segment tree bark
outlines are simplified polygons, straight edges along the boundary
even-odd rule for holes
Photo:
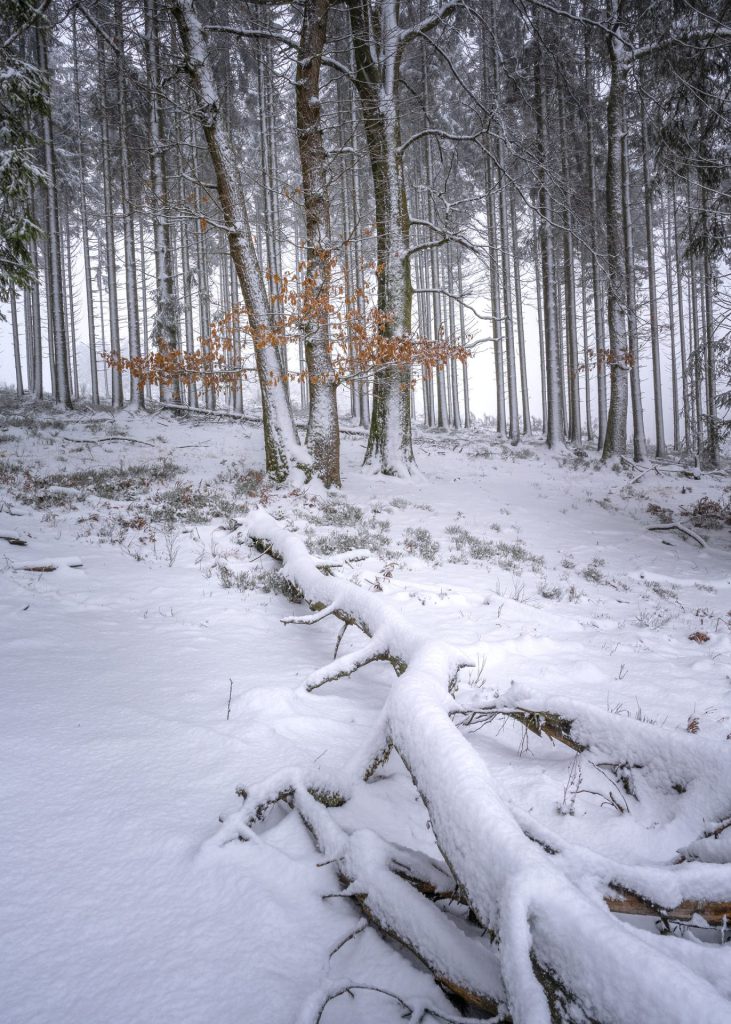
[[[631,359],[627,333],[627,289],[623,226],[624,220],[622,135],[623,137],[627,70],[624,62],[626,45],[622,22],[625,0],[611,0],[609,26],[607,35],[610,69],[610,84],[607,105],[606,231],[607,265],[607,291],[610,375],[610,393],[607,426],[603,452],[604,460],[627,453],[628,378]]]
[[[397,0],[380,0],[374,12],[368,0],[349,0],[356,70],[356,86],[360,100],[373,180],[376,219],[378,307],[382,318],[381,331],[386,342],[411,334],[411,307],[412,291],[408,250],[409,231],[399,149],[398,89],[401,50]],[[378,369],[375,374],[371,422],[365,461],[385,475],[407,475],[414,464],[411,436],[410,393],[410,367],[396,363]]]
[[[278,481],[284,481],[296,465],[309,472],[310,459],[300,445],[286,392],[281,381],[281,368],[272,336],[269,303],[251,232],[245,194],[235,155],[220,118],[220,101],[211,65],[206,34],[197,15],[193,0],[174,0],[172,9],[181,38],[185,62],[196,96],[199,114],[216,178],[219,199],[228,233],[228,243],[246,307],[253,340],[261,395],[267,471]]]
[[[298,146],[301,166],[306,235],[306,275],[301,325],[310,387],[307,444],[312,456],[314,472],[327,487],[340,485],[339,436],[335,377],[329,350],[329,317],[332,253],[328,191],[326,176],[326,159],[320,115],[320,72],[331,0],[305,0],[297,58],[297,73],[295,90]]]
[[[50,108],[42,116],[44,156],[46,180],[45,184],[47,239],[47,282],[49,354],[52,358],[56,401],[68,409],[72,408],[69,378],[66,326],[63,304],[63,267],[57,179],[57,169],[52,114]],[[48,76],[48,29],[44,27],[36,30],[40,71]]]

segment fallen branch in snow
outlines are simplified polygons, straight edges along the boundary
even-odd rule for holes
[[[632,902],[625,892],[651,903],[660,914],[691,899],[713,905],[731,897],[731,879],[725,865],[698,863],[666,866],[626,865],[562,841],[504,800],[486,762],[453,721],[452,684],[460,667],[470,663],[463,653],[419,630],[376,593],[320,571],[302,542],[264,512],[251,514],[246,528],[251,539],[282,562],[282,571],[315,613],[325,610],[364,631],[373,647],[399,663],[396,679],[370,738],[341,769],[286,770],[246,793],[242,809],[225,820],[216,841],[226,842],[243,835],[280,799],[298,811],[327,862],[335,866],[344,890],[383,933],[402,942],[423,961],[445,988],[490,1011],[507,1012],[516,1024],[545,1024],[579,1014],[592,1021],[633,1024],[638,1020],[683,1024],[693,1018],[708,1024],[727,1024],[731,1014],[723,965],[689,945],[635,930],[608,912],[604,899],[622,897],[624,911]],[[688,799],[713,779],[716,790],[706,802],[712,810],[728,794],[729,756],[718,746],[694,745],[699,738],[613,715],[565,701],[538,710],[509,692],[503,708],[542,718],[527,719],[546,733],[547,714],[555,736],[584,748],[596,746],[619,764],[644,764],[652,782],[689,784]],[[388,758],[391,748],[399,753],[426,807],[443,865],[392,846],[368,829],[345,832],[326,808],[342,804]],[[478,927],[455,922],[440,902],[455,898],[467,905]],[[717,755],[717,767],[703,775],[702,762],[707,754]],[[333,678],[334,665],[348,669],[342,658],[315,676]]]
[[[666,523],[649,526],[647,530],[654,531],[670,530],[672,529],[677,530],[699,544],[701,548],[705,548],[706,545],[703,539],[696,533],[682,524],[675,522]]]
[[[655,465],[651,465],[638,474],[637,476],[630,481],[629,486],[633,486],[642,478],[648,473],[654,471],[657,475],[661,475],[660,469]]]
[[[719,902],[706,902],[687,900],[672,908],[664,908],[638,896],[634,892],[616,886],[616,896],[605,896],[605,902],[611,911],[625,914],[657,917],[679,923],[689,923],[695,918],[699,918],[708,925],[723,928],[726,921],[731,921],[731,901]]]
[[[18,535],[13,533],[0,533],[0,539],[5,541],[10,544],[16,546],[27,546],[27,541]]]
[[[464,716],[464,725],[468,727],[478,722],[489,722],[498,716],[510,717],[521,724],[526,729],[539,737],[544,735],[569,747],[579,753],[587,749],[586,746],[576,741],[571,735],[572,722],[550,712],[528,710],[521,708],[510,709],[504,708],[492,708],[488,705],[484,708],[468,708],[457,706],[450,713],[454,716]]]
[[[14,571],[21,571],[43,573],[49,573],[63,567],[70,568],[78,568],[82,567],[83,563],[75,559],[72,558],[68,559],[54,559],[45,563],[36,563],[32,562],[26,563],[15,563],[11,566]]]
[[[406,1001],[401,995],[371,984],[353,982],[346,980],[335,980],[327,983],[307,1000],[297,1018],[296,1024],[320,1024],[325,1009],[333,1001],[346,994],[354,998],[357,991],[365,991],[378,993],[396,1002],[404,1011],[402,1016],[414,1024],[420,1024],[430,1019],[448,1024],[491,1024],[483,1018],[467,1018],[462,1015],[453,1015],[413,1000]],[[492,1018],[494,1023],[498,1018]]]
[[[262,420],[261,415],[253,415],[222,409],[210,409],[166,402],[159,402],[160,408],[173,411],[198,414],[207,416],[239,420],[243,422],[261,424]],[[339,424],[339,433],[367,438],[367,430],[360,428],[350,428]],[[307,429],[307,423],[296,421],[296,425],[301,429]]]
[[[90,439],[62,436],[62,439],[70,442],[82,444],[99,444],[109,442],[122,442],[133,443],[151,447],[156,447],[153,443],[134,438],[121,435],[112,436]]]

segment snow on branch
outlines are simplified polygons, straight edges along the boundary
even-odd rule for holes
[[[224,824],[218,841],[232,839],[261,818],[278,798],[297,810],[329,863],[335,864],[343,889],[382,932],[401,941],[422,960],[444,986],[474,1004],[523,1024],[547,1024],[569,1011],[574,1019],[633,1024],[638,1020],[682,1024],[692,1018],[718,1024],[731,1020],[731,995],[717,949],[698,951],[689,943],[651,936],[633,928],[607,909],[632,912],[639,903],[661,912],[692,897],[719,908],[731,896],[728,865],[695,860],[671,865],[625,865],[564,842],[504,800],[500,782],[457,723],[451,682],[469,659],[459,649],[435,639],[398,613],[381,595],[321,572],[300,539],[261,510],[248,517],[247,531],[253,542],[268,549],[313,610],[326,609],[358,626],[371,640],[349,663],[380,650],[401,664],[372,736],[342,768],[281,773],[245,796],[244,807]],[[547,723],[559,739],[631,765],[641,765],[653,785],[686,784],[707,812],[718,812],[728,795],[729,755],[716,744],[557,698],[540,705],[530,694],[512,690],[501,701],[483,704],[482,711],[518,714],[545,733]],[[348,799],[392,749],[400,755],[426,807],[443,865],[392,847],[368,829],[344,832],[326,808]],[[438,901],[449,898],[465,903],[480,928],[460,930],[459,936]],[[314,677],[331,676],[340,658]]]

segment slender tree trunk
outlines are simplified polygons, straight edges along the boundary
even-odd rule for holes
[[[635,461],[644,461],[647,457],[647,448],[644,425],[640,375],[639,345],[635,272],[635,258],[628,149],[627,128],[625,115],[622,142],[623,208],[623,218],[625,242],[625,253],[627,300],[627,318],[630,360],[630,384],[632,403],[633,425],[633,448]]]
[[[267,469],[275,479],[283,481],[296,465],[309,469],[309,459],[301,448],[286,392],[281,383],[281,368],[270,328],[269,303],[251,232],[245,194],[238,170],[238,162],[219,117],[220,103],[209,55],[207,37],[196,12],[193,0],[174,0],[172,10],[181,36],[186,65],[196,94],[201,122],[217,181],[219,198],[228,232],[229,246],[244,300],[252,333],[261,394]]]
[[[595,159],[594,129],[595,89],[590,57],[589,30],[587,25],[584,38],[584,61],[585,83],[589,106],[586,117],[587,131],[587,161],[589,176],[590,213],[591,270],[594,317],[594,345],[596,357],[597,403],[598,431],[597,444],[598,450],[602,451],[605,445],[607,425],[606,353],[605,346],[604,299],[598,251],[599,236],[598,227],[598,210]]]
[[[711,466],[717,468],[720,462],[719,435],[716,400],[716,376],[714,330],[713,287],[713,268],[710,256],[710,230],[708,210],[707,189],[699,182],[701,217],[701,229],[704,242],[701,258],[702,299],[704,312],[705,338],[707,432],[708,442],[708,455]]]
[[[142,353],[146,358],[149,353],[149,328],[147,294],[147,276],[145,252],[144,221],[140,213],[139,222],[139,260],[141,291],[142,329]],[[148,381],[145,385],[145,401],[151,401],[152,396],[151,385]]]
[[[628,379],[631,356],[627,334],[627,289],[623,223],[624,211],[623,186],[623,156],[622,145],[626,88],[625,45],[622,22],[624,0],[611,0],[609,30],[607,37],[611,77],[607,105],[606,230],[610,382],[610,392],[607,425],[603,454],[604,459],[627,454]]]
[[[663,257],[665,268],[669,334],[670,338],[673,423],[673,448],[676,453],[680,450],[680,410],[677,365],[674,296],[671,248],[671,231],[670,212],[669,207],[666,218],[665,200],[661,192],[660,197],[661,217],[662,221]]]
[[[33,387],[32,391],[34,398],[39,399],[43,398],[43,353],[40,292],[40,262],[38,246],[35,237],[31,242],[31,249],[32,259],[36,272],[31,288],[32,323],[33,327],[32,347],[33,353]],[[36,212],[38,201],[36,190],[34,190],[32,205],[33,219],[36,220]]]
[[[74,296],[73,287],[73,267],[71,243],[70,217],[68,207],[66,207],[65,214],[66,269],[67,289],[66,307],[68,312],[68,320],[70,345],[68,351],[71,374],[73,385],[73,399],[78,401],[79,395],[78,356],[77,347]]]
[[[546,383],[546,440],[549,448],[559,448],[564,442],[562,395],[556,309],[556,282],[553,231],[553,205],[546,164],[548,148],[547,121],[547,99],[540,56],[535,65],[535,90],[539,175],[540,246],[542,263],[541,270],[543,295]]]
[[[382,319],[382,333],[386,339],[404,337],[411,333],[411,306],[412,292],[408,251],[409,235],[399,145],[398,91],[400,55],[397,0],[379,0],[380,36],[374,34],[369,0],[349,0],[356,69],[356,86],[360,99],[372,173],[376,216],[378,306]],[[414,463],[411,436],[410,393],[410,367],[397,364],[378,369],[375,374],[371,423],[365,461],[386,475],[406,475]],[[379,62],[373,63],[374,49],[380,54]]]
[[[642,149],[644,196],[645,230],[647,251],[649,304],[653,381],[654,410],[656,439],[655,453],[657,458],[663,458],[668,454],[665,439],[662,384],[662,371],[660,350],[654,239],[653,210],[653,191],[649,166],[648,147],[649,149],[646,115],[644,100],[641,99]]]
[[[33,395],[34,389],[34,327],[33,320],[32,287],[29,287],[24,290],[24,326],[26,357],[26,365],[28,388],[29,392]]]
[[[586,266],[582,251],[581,280],[582,326],[582,333],[584,364],[584,393],[587,442],[591,443],[594,439],[592,416],[590,371],[590,360],[588,334],[588,318],[587,305]]]
[[[688,301],[691,318],[691,353],[692,391],[695,414],[694,426],[695,432],[695,450],[699,466],[703,448],[703,345],[699,319],[698,294],[695,253],[692,245],[691,196],[690,172],[686,179],[686,213],[688,229]]]
[[[91,399],[93,405],[99,405],[99,397],[93,288],[86,195],[86,180],[85,157],[83,142],[79,72],[76,12],[74,11],[72,21],[72,38],[73,44],[72,57],[74,80],[74,92],[76,116],[77,146],[80,189],[79,201],[80,205],[80,231],[83,255],[88,338]]]
[[[673,246],[675,257],[675,265],[677,289],[679,342],[680,348],[685,446],[688,453],[692,452],[692,405],[689,376],[689,363],[686,342],[686,335],[683,292],[682,261],[680,251],[680,241],[677,208],[677,197],[673,187],[672,200],[673,228]]]
[[[528,436],[532,436],[532,428],[529,404],[524,328],[523,305],[517,223],[515,197],[514,191],[510,189],[510,198],[511,235],[513,256],[513,273],[515,292],[515,305],[521,387],[521,396],[523,420],[523,431]],[[461,279],[460,281],[460,295],[461,293]]]
[[[129,120],[126,71],[124,59],[124,41],[122,0],[115,0],[115,24],[117,57],[121,198],[125,263],[125,277],[129,355],[131,359],[139,358],[141,352],[134,221],[131,195],[129,155],[128,150]],[[144,406],[144,390],[130,373],[130,404],[134,410]]]
[[[167,170],[164,150],[166,143],[161,100],[162,80],[159,59],[159,40],[158,9],[156,0],[145,0],[145,44],[147,73],[150,85],[149,129],[150,145],[150,178],[152,197],[152,215],[156,276],[156,313],[153,329],[154,338],[161,354],[179,352],[178,315],[176,302],[172,232],[168,210]],[[162,386],[160,391],[162,400],[180,403],[180,384],[176,376],[170,386]]]
[[[573,238],[574,234],[573,215],[571,205],[571,190],[567,151],[567,122],[563,92],[559,89],[559,118],[561,142],[561,167],[565,195],[563,215],[563,258],[566,332],[566,365],[568,389],[568,439],[572,444],[581,445],[582,438],[581,421],[579,369],[578,362],[578,340],[576,310],[576,294]]]
[[[18,397],[22,397],[24,392],[20,346],[18,319],[15,290],[11,290],[10,296],[11,324],[14,360],[16,383],[16,392]]]
[[[330,302],[332,245],[330,235],[330,214],[326,175],[327,162],[320,118],[320,72],[331,0],[305,0],[302,25],[297,57],[296,100],[297,135],[302,176],[303,199],[306,227],[306,277],[302,320],[310,393],[307,443],[312,455],[314,471],[326,487],[340,486],[339,439],[335,376],[329,352],[329,324],[328,311]]]
[[[462,362],[463,386],[464,424],[467,429],[471,426],[471,417],[469,391],[469,377],[467,360]],[[464,305],[460,301],[459,308],[460,330],[460,341],[463,345],[466,340]],[[460,298],[463,294],[462,260],[460,255],[457,266],[458,276],[458,287]],[[530,418],[528,421],[528,432],[531,432]]]
[[[538,199],[537,194],[534,200],[533,221],[533,252],[535,276],[536,302],[537,319],[539,339],[539,359],[541,383],[541,428],[544,435],[547,431],[547,417],[546,376],[545,355],[546,351],[544,327],[543,297],[543,289],[541,267],[541,245],[540,230],[536,211],[538,207]]]
[[[115,220],[110,151],[107,77],[108,76],[105,52],[106,43],[99,33],[97,39],[99,76],[102,107],[102,118],[101,133],[104,205],[104,221],[108,298],[109,318],[109,346],[113,363],[111,367],[112,397],[112,409],[117,410],[123,407],[122,377],[119,362],[121,356],[116,265]]]
[[[104,289],[103,285],[102,254],[103,251],[101,229],[97,226],[96,240],[97,244],[96,248],[97,254],[97,269],[96,273],[98,296],[99,294],[100,326],[102,364],[105,398],[109,397],[108,363],[106,357],[107,352],[106,345],[106,330],[104,316],[104,304],[103,299]]]
[[[52,115],[49,108],[42,116],[45,169],[46,218],[47,232],[47,269],[49,354],[52,358],[56,401],[68,409],[72,407],[68,368],[66,325],[63,303],[63,267],[58,199],[56,159]],[[42,73],[48,76],[48,28],[37,29],[39,67]]]

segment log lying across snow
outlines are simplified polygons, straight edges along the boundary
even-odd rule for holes
[[[501,702],[480,704],[474,692],[466,707],[451,694],[457,672],[470,662],[458,649],[434,639],[401,616],[382,596],[320,569],[301,541],[265,512],[251,514],[246,527],[253,544],[282,562],[281,571],[316,614],[286,620],[312,625],[330,613],[367,636],[362,653],[339,658],[312,675],[311,686],[334,679],[378,657],[390,660],[397,674],[372,736],[341,771],[283,772],[245,793],[243,807],[223,823],[217,843],[245,836],[279,799],[299,812],[323,857],[334,864],[346,895],[354,897],[371,923],[412,950],[445,988],[471,1004],[521,1024],[541,1024],[566,1019],[629,1024],[640,1022],[727,1024],[731,1017],[731,973],[727,949],[637,930],[608,909],[633,913],[638,906],[659,914],[713,905],[713,920],[731,900],[731,869],[727,864],[696,861],[656,867],[621,864],[583,848],[570,847],[530,817],[505,803],[498,783],[458,722],[468,714],[509,714],[579,750],[592,748],[614,764],[640,767],[679,792],[714,783],[709,811],[731,798],[731,758],[725,747],[566,701],[542,708],[522,695],[508,693]],[[328,808],[343,804],[395,749],[400,754],[427,809],[443,863],[390,845],[369,830],[344,831]],[[449,901],[466,904],[478,926],[454,922]],[[315,1002],[302,1021],[320,1019]]]

